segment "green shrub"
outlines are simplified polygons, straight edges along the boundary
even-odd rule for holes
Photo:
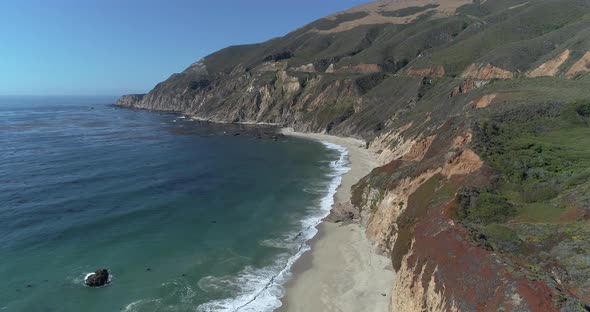
[[[506,222],[510,218],[516,215],[516,209],[506,198],[500,195],[485,192],[480,194],[480,195],[476,202],[475,206],[471,210],[467,218],[470,221],[481,224],[500,223]]]
[[[559,185],[553,185],[546,183],[531,183],[523,186],[521,193],[522,200],[526,203],[531,203],[549,200],[555,198],[559,194],[560,190]]]
[[[570,200],[582,202],[579,193],[575,189],[590,187],[590,130],[587,125],[590,120],[590,100],[579,100],[569,103],[556,103],[529,105],[521,105],[519,109],[509,107],[492,113],[472,126],[474,137],[474,149],[501,175],[494,191],[504,195],[517,210],[519,220],[533,222],[558,222],[563,212],[558,202],[560,196],[574,192],[577,196],[570,196]],[[490,211],[506,212],[512,210],[501,200],[492,198],[485,199],[483,195],[465,220],[484,223],[488,219]]]
[[[576,107],[576,111],[580,116],[585,117],[590,117],[590,100],[580,100],[575,102]]]
[[[572,175],[567,184],[567,186],[571,187],[574,186],[590,181],[590,167],[586,169],[577,171]]]
[[[488,225],[483,229],[487,239],[487,243],[495,250],[504,251],[510,251],[515,250],[520,247],[521,241],[517,234],[509,227],[505,225],[493,223]]]
[[[385,80],[388,76],[387,74],[381,73],[377,73],[373,74],[370,74],[362,76],[356,79],[355,81],[358,87],[361,94],[365,94]]]
[[[516,215],[516,209],[507,199],[501,195],[488,192],[480,192],[476,189],[472,188],[463,188],[458,193],[458,208],[455,214],[458,219],[466,222],[486,225],[486,224],[507,222],[507,220]]]
[[[287,59],[294,57],[294,54],[290,51],[283,51],[268,55],[263,59],[264,62],[273,61],[279,61]]]

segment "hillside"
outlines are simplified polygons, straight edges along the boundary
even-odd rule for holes
[[[369,142],[368,148],[379,153],[382,165],[354,186],[352,202],[361,213],[368,235],[383,253],[390,255],[398,277],[393,288],[392,311],[590,311],[590,94],[590,0],[380,0],[323,18],[281,37],[263,43],[229,47],[208,56],[162,82],[145,95],[123,96],[117,105],[139,108],[180,112],[213,121],[274,123],[307,132],[318,132],[361,138]]]

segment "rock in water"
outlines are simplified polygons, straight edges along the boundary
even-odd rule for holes
[[[107,269],[100,269],[96,271],[95,272],[95,273],[88,275],[85,280],[85,284],[90,287],[100,287],[105,285],[110,282],[109,281],[109,273]]]

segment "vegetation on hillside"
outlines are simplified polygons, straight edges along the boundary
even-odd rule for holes
[[[542,281],[557,294],[556,305],[567,310],[584,307],[578,302],[590,302],[590,132],[589,64],[579,61],[590,49],[590,0],[487,0],[470,3],[458,8],[456,15],[437,14],[438,5],[412,6],[399,10],[379,12],[379,18],[419,15],[408,23],[365,24],[343,31],[329,32],[340,25],[367,17],[367,12],[344,13],[321,19],[284,36],[263,43],[229,47],[206,57],[202,62],[207,72],[191,69],[172,76],[140,100],[149,108],[177,110],[225,120],[277,122],[303,130],[358,137],[374,143],[377,149],[403,151],[431,136],[420,160],[395,159],[375,170],[355,187],[352,202],[369,215],[377,212],[387,194],[409,178],[419,185],[406,199],[391,203],[400,209],[400,214],[387,229],[394,267],[399,269],[405,256],[422,252],[412,249],[420,222],[433,221],[424,227],[440,234],[452,226],[455,231],[442,242],[461,237],[460,247],[469,246],[470,259],[492,259],[502,262],[502,274],[531,281]],[[464,149],[472,149],[485,162],[477,175],[445,175],[438,173],[421,180],[420,175],[447,167]],[[550,77],[531,78],[528,73],[565,52],[569,57],[557,66]],[[463,74],[470,68],[476,71],[484,67],[498,69],[508,75],[466,79]],[[436,262],[439,277],[453,271]],[[486,95],[493,99],[481,107],[475,104]],[[571,75],[565,74],[577,62],[581,71]],[[427,241],[436,235],[428,232],[420,243]],[[465,145],[453,143],[457,138],[465,138]]]

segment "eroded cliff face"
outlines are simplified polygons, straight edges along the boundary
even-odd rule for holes
[[[160,84],[144,96],[133,95],[123,97],[119,100],[118,105],[147,109],[181,112],[202,119],[219,122],[269,123],[292,127],[299,131],[322,132],[327,131],[342,132],[346,129],[338,129],[342,122],[351,116],[361,101],[359,91],[353,80],[349,79],[334,80],[321,75],[310,74],[295,76],[293,72],[284,71],[280,65],[270,69],[266,63],[259,68],[252,70],[239,66],[230,73],[212,79],[204,77],[189,82],[185,80],[194,78],[185,73],[175,74],[165,83]]]
[[[392,292],[391,311],[398,311],[529,311],[559,311],[554,293],[544,282],[512,275],[511,269],[492,251],[481,245],[470,229],[454,220],[453,212],[458,203],[457,195],[463,186],[484,187],[489,184],[492,171],[476,153],[470,149],[472,135],[469,128],[452,119],[436,128],[436,135],[422,134],[423,139],[409,141],[412,147],[408,149],[403,142],[397,144],[399,151],[392,151],[388,155],[401,155],[384,166],[376,169],[354,187],[353,202],[364,214],[367,219],[367,234],[384,253],[391,256],[396,278]]]

